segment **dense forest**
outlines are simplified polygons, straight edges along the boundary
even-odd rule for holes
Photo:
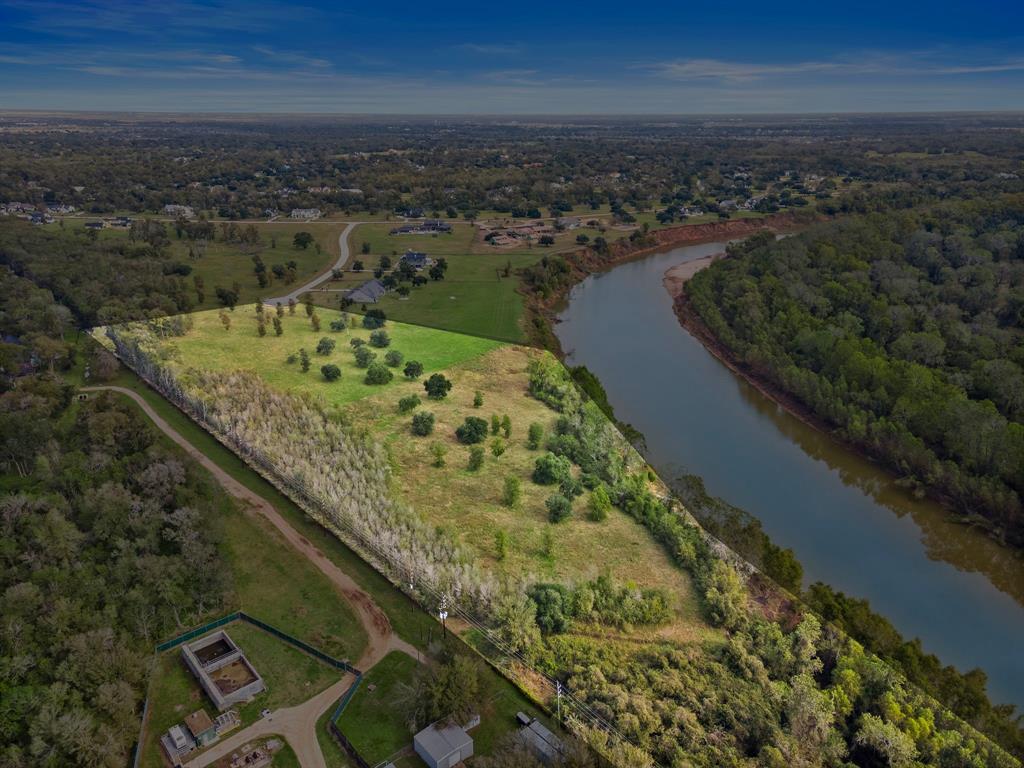
[[[688,283],[686,301],[703,323],[743,366],[795,398],[848,441],[881,460],[925,491],[947,500],[953,508],[1017,546],[1024,546],[1024,199],[1018,196],[991,202],[959,202],[908,211],[869,215],[821,225],[792,238],[759,237],[730,248],[729,257],[716,263]]]
[[[0,764],[5,768],[60,768],[67,765],[124,767],[139,729],[139,711],[149,675],[153,644],[177,627],[191,625],[198,617],[219,609],[228,592],[216,548],[204,522],[218,497],[195,467],[161,446],[151,426],[126,403],[105,394],[80,403],[59,372],[74,360],[69,348],[52,366],[33,373],[33,350],[44,349],[44,338],[59,346],[61,330],[67,330],[67,310],[54,303],[52,294],[4,271],[0,275],[0,329],[5,337],[0,373],[0,461],[3,495],[0,506]],[[95,373],[104,370],[103,362],[93,359]]]

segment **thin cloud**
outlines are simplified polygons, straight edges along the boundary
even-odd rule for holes
[[[264,46],[254,46],[253,50],[267,58],[276,61],[302,66],[320,68],[326,68],[331,66],[331,62],[323,58],[313,57],[300,53],[291,51],[284,51],[271,48]]]
[[[464,51],[469,53],[487,56],[495,56],[514,55],[523,52],[523,46],[518,43],[482,43],[468,42],[453,46],[454,49]]]

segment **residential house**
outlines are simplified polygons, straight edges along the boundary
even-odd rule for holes
[[[289,216],[293,219],[304,220],[314,220],[320,218],[322,214],[321,210],[318,208],[310,208],[306,209],[292,209]]]
[[[354,303],[375,303],[386,294],[386,289],[380,280],[376,279],[372,279],[349,291],[346,297]]]
[[[406,263],[410,265],[418,271],[428,268],[434,264],[434,260],[429,257],[426,253],[413,251],[409,250],[401,257],[400,262]]]
[[[163,207],[162,211],[165,215],[186,218],[191,218],[195,215],[192,207],[187,205],[168,204]]]

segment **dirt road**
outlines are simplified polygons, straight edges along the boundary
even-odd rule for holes
[[[367,635],[367,648],[355,665],[357,669],[366,672],[392,650],[402,652],[421,661],[418,650],[393,632],[388,617],[365,591],[347,574],[339,568],[306,538],[297,532],[267,500],[244,486],[217,465],[176,430],[151,407],[142,396],[128,388],[116,386],[84,387],[83,391],[113,391],[132,399],[159,429],[208,471],[230,495],[242,502],[247,513],[261,515],[271,523],[295,549],[310,561],[331,581],[354,610]],[[225,740],[190,763],[190,768],[201,768],[217,758],[212,756],[207,762],[207,755],[223,755],[252,739],[276,733],[284,736],[293,747],[303,768],[327,768],[315,734],[316,722],[340,697],[353,680],[350,674],[343,679],[301,705],[276,711],[271,718],[263,719]]]

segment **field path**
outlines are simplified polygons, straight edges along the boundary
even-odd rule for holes
[[[264,300],[265,304],[273,306],[279,303],[286,306],[292,299],[297,302],[302,295],[315,289],[317,285],[330,279],[333,269],[342,269],[349,258],[349,250],[348,237],[351,232],[360,222],[352,222],[347,224],[339,235],[339,258],[332,266],[303,285],[287,294],[279,297]]]
[[[387,615],[353,579],[325,556],[323,552],[293,528],[270,502],[237,481],[192,444],[154,410],[142,396],[130,389],[118,386],[83,386],[82,391],[112,391],[132,399],[159,429],[209,472],[229,494],[242,502],[247,513],[261,515],[271,523],[295,549],[316,566],[337,588],[356,613],[367,635],[367,648],[354,666],[365,673],[392,650],[402,652],[419,661],[422,657],[417,649],[394,633]],[[326,768],[315,730],[316,722],[341,696],[353,681],[352,675],[345,675],[343,679],[301,705],[280,710],[222,741],[188,764],[190,768],[201,768],[255,738],[275,734],[283,735],[295,751],[302,768]]]

